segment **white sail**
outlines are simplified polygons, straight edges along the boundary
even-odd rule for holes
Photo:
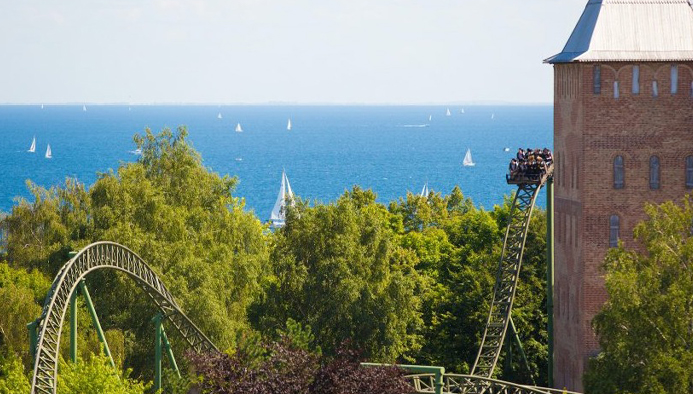
[[[463,165],[466,166],[474,166],[475,164],[473,161],[470,148],[468,149],[466,153],[463,161]]]
[[[447,116],[451,116],[451,112],[450,112],[449,108],[447,108],[446,115]]]
[[[47,148],[45,155],[45,158],[51,159],[52,158],[52,154],[50,146],[48,143]]]
[[[221,113],[218,113],[218,114],[217,118],[220,119],[222,119],[222,117]]]
[[[42,109],[44,109],[44,105],[42,103],[41,108]]]
[[[36,140],[35,136],[34,136],[30,147],[28,151],[29,152],[34,153],[36,149]]]
[[[85,104],[84,106],[83,104],[83,111],[87,111]]]
[[[432,115],[429,115],[428,119],[429,123],[432,119]]]
[[[285,212],[288,198],[291,202],[290,203],[293,207],[293,193],[286,173],[283,170],[282,175],[282,181],[278,195],[270,216],[270,221],[273,227],[282,227],[285,223]]]
[[[287,130],[290,131],[291,131],[292,127],[291,120],[289,117],[287,125]]]
[[[461,114],[464,114],[465,112],[464,108],[463,107],[460,111]]]
[[[235,129],[236,132],[243,132],[243,130],[240,124],[241,123],[237,123],[237,125]]]
[[[428,190],[427,181],[424,185],[422,190],[420,194],[421,197],[427,197],[429,193],[429,188]]]
[[[491,117],[492,121],[495,117],[495,114],[492,114]]]

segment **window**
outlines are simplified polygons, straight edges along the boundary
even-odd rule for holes
[[[693,189],[693,156],[688,156],[685,160],[686,172],[685,179],[686,187],[690,189]]]
[[[613,163],[613,175],[614,179],[613,180],[615,189],[622,189],[624,186],[624,161],[622,156],[615,156]]]
[[[650,188],[654,190],[659,189],[660,185],[660,162],[658,156],[650,156],[650,175],[649,180],[650,184]]]
[[[676,65],[672,65],[671,68],[671,93],[672,95],[677,94],[678,88],[678,66]]]
[[[609,221],[610,225],[609,240],[609,247],[611,248],[618,247],[619,234],[620,226],[620,218],[616,215],[611,215]]]
[[[640,90],[639,81],[639,68],[638,64],[633,66],[632,83],[632,93],[635,94],[639,94]]]
[[[614,98],[619,98],[619,83],[618,81],[614,81],[613,85],[614,87]]]
[[[658,86],[657,81],[653,81],[652,84],[652,93],[653,97],[658,97]]]
[[[595,95],[597,95],[601,93],[601,70],[599,65],[595,65],[593,69],[593,91]]]

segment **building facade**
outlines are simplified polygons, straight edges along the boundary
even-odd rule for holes
[[[582,391],[582,378],[589,358],[599,353],[599,346],[591,325],[592,319],[607,299],[604,283],[603,263],[607,250],[621,241],[628,247],[638,247],[633,239],[633,229],[644,217],[644,203],[659,203],[669,200],[679,201],[693,189],[693,8],[689,0],[590,0],[562,52],[544,61],[554,65],[555,238],[554,341],[554,387]]]

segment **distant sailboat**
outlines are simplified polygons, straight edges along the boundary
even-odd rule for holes
[[[429,123],[432,119],[432,115],[429,115],[428,119]]]
[[[446,115],[447,116],[451,116],[451,112],[450,112],[449,108],[447,108]]]
[[[52,154],[50,146],[48,143],[47,148],[45,155],[45,158],[50,159],[52,158]]]
[[[237,133],[243,132],[243,130],[240,124],[241,123],[237,123],[237,125],[235,129],[235,132],[239,132]]]
[[[465,113],[465,111],[463,107],[461,110],[460,108],[460,113],[463,114]]]
[[[293,207],[293,193],[286,173],[283,170],[281,184],[277,199],[270,215],[270,220],[272,228],[278,228],[284,226],[286,217],[285,213],[288,199]]]
[[[424,185],[422,190],[420,194],[421,197],[427,197],[429,193],[429,188],[428,190],[427,181]]]
[[[85,104],[84,106],[83,104],[83,111],[87,111]]]
[[[510,148],[506,147],[504,149],[505,153],[506,152],[510,151]]]
[[[42,103],[41,108],[42,109],[44,109],[44,105]]]
[[[287,130],[290,131],[292,130],[292,127],[291,120],[289,117],[287,125]]]
[[[138,148],[136,149],[128,152],[134,155],[142,155],[142,151],[141,148]]]
[[[33,153],[35,152],[36,148],[36,140],[35,136],[34,136],[30,147],[28,151],[28,152]]]
[[[468,147],[468,149],[463,160],[463,165],[466,166],[475,166],[475,164],[473,161],[471,153],[471,151]]]
[[[220,119],[222,119],[222,117],[221,113],[218,113],[218,114],[217,118]]]
[[[491,114],[491,119],[493,120],[495,118],[495,114]]]

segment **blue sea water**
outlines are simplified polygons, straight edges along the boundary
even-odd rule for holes
[[[478,205],[490,209],[514,189],[504,182],[508,161],[519,147],[553,147],[553,106],[474,106],[450,107],[451,116],[445,116],[446,107],[434,106],[119,106],[93,105],[83,112],[82,105],[0,106],[0,211],[10,211],[16,196],[29,197],[25,182],[28,178],[45,187],[63,184],[66,177],[76,177],[82,182],[93,184],[98,173],[117,168],[121,162],[136,161],[132,136],[148,127],[155,131],[167,127],[188,126],[190,143],[201,153],[205,166],[218,173],[238,176],[239,182],[234,194],[245,199],[247,209],[252,210],[263,220],[268,217],[280,186],[282,169],[286,170],[294,192],[303,198],[325,202],[333,201],[354,184],[373,189],[384,203],[404,197],[408,191],[419,193],[426,181],[431,190],[448,194],[456,184]],[[462,160],[468,147],[472,153],[476,167],[462,167]],[[34,135],[37,141],[36,153],[27,153]],[[48,143],[52,147],[53,159],[43,158]],[[236,134],[234,127],[240,122],[245,132]],[[293,127],[289,132],[286,127],[289,117]]]

